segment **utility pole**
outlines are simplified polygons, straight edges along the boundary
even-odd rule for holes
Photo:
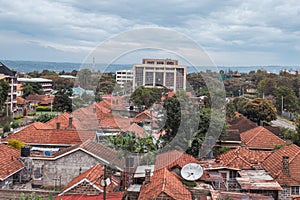
[[[283,96],[281,96],[281,109],[283,115]]]
[[[104,188],[103,192],[104,192],[103,196],[103,200],[106,200],[106,185],[107,187],[106,178],[107,180],[106,173],[106,165],[104,165],[104,178],[103,176],[104,180],[104,184],[103,188]]]

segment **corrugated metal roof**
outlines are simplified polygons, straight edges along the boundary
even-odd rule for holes
[[[264,170],[242,170],[238,172],[241,177],[237,177],[236,179],[242,189],[251,190],[282,190],[281,186]]]

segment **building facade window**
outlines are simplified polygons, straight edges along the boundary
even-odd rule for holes
[[[291,195],[300,195],[300,186],[292,186],[291,189]]]

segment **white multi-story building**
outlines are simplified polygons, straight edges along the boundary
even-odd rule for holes
[[[49,94],[52,90],[52,80],[43,78],[18,78],[18,82],[22,84],[25,83],[37,83],[41,84],[42,88],[42,90],[43,90],[45,94]]]
[[[12,114],[13,113],[16,111],[17,107],[17,99],[16,101],[17,93],[17,76],[16,72],[11,70],[2,63],[0,61],[0,79],[3,79],[9,84],[10,88],[8,92],[8,94],[7,101],[5,101],[7,113],[9,110]]]
[[[142,64],[135,64],[133,68],[133,85],[134,89],[141,86],[154,87],[167,87],[175,92],[180,89],[186,90],[186,65],[178,65],[178,60],[164,59],[143,59]]]
[[[133,81],[133,71],[131,70],[120,70],[116,72],[116,81],[118,85],[120,85],[121,88],[125,87],[124,86],[124,84],[128,83]]]

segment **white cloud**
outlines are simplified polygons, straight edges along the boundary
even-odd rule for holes
[[[60,57],[69,53],[68,59],[73,58],[77,61],[85,57],[88,51],[104,40],[118,34],[135,28],[148,27],[168,27],[188,35],[211,53],[212,57],[220,63],[236,64],[237,54],[250,55],[264,55],[257,57],[261,60],[255,60],[255,63],[265,63],[267,56],[271,62],[286,63],[299,63],[298,58],[289,56],[299,50],[300,44],[299,40],[300,34],[300,2],[296,0],[262,0],[240,1],[236,0],[222,1],[213,0],[193,1],[179,0],[175,1],[167,0],[162,2],[157,0],[149,2],[135,0],[123,2],[117,1],[93,0],[85,2],[78,0],[68,0],[52,1],[48,0],[8,1],[0,0],[0,29],[2,38],[0,45],[8,41],[6,37],[12,39],[10,33],[14,33],[15,40],[10,44],[29,50],[26,46],[30,43],[32,55],[36,54],[38,60],[40,48],[48,47],[56,50]],[[4,53],[8,58],[17,59],[19,55],[13,51]],[[154,35],[152,42],[159,43],[161,39]],[[125,44],[120,43],[114,48],[121,49]],[[139,46],[138,41],[132,41],[132,45]],[[244,60],[254,63],[252,59]],[[82,56],[78,59],[80,52]]]

